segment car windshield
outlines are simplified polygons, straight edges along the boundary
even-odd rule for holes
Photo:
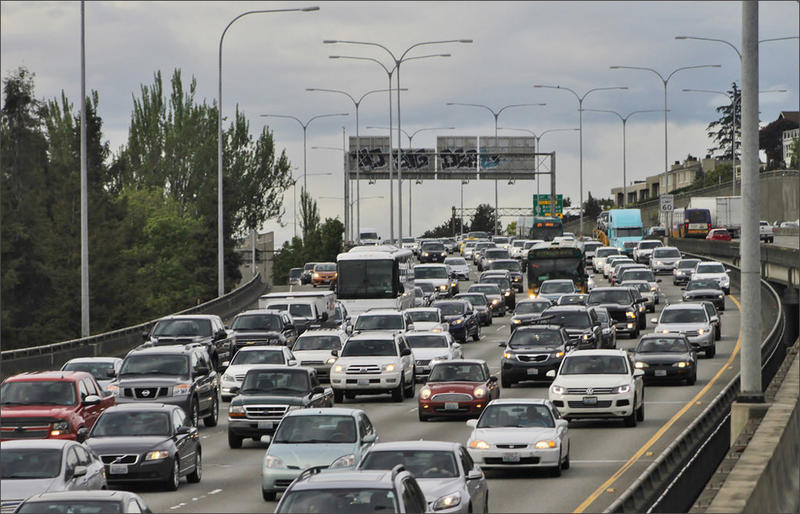
[[[653,251],[653,258],[680,258],[681,255],[679,250],[674,248],[658,248]]]
[[[697,280],[693,280],[688,283],[686,287],[687,292],[688,291],[706,289],[720,289],[719,281],[712,279],[699,279]]]
[[[486,301],[485,296],[476,294],[459,294],[454,298],[465,300],[470,302],[474,306],[483,306],[488,305]]]
[[[12,381],[3,383],[0,389],[0,404],[5,405],[75,405],[77,400],[74,382],[61,380],[57,381],[40,380],[34,381]]]
[[[696,269],[696,273],[721,273],[719,274],[725,273],[725,269],[722,264],[718,263],[702,263],[697,265]]]
[[[613,255],[618,255],[620,251],[616,248],[601,248],[595,251],[595,257],[607,257]]]
[[[292,268],[289,273],[289,277],[292,278],[298,278],[302,275],[303,269],[301,268]]]
[[[653,249],[658,247],[663,246],[661,242],[657,241],[643,241],[639,243],[638,248],[641,249]]]
[[[451,257],[445,259],[444,263],[448,265],[455,266],[466,266],[467,264],[465,260],[466,259],[455,257]]]
[[[25,514],[43,513],[54,514],[116,514],[122,512],[122,502],[118,500],[83,500],[72,499],[68,500],[51,500],[26,502],[15,512]]]
[[[438,302],[433,304],[434,307],[439,308],[443,316],[454,316],[461,315],[465,313],[465,307],[463,302]]]
[[[523,302],[517,304],[515,308],[514,315],[524,314],[534,314],[543,312],[552,305],[548,302]]]
[[[139,436],[171,436],[171,430],[170,415],[168,411],[158,412],[135,411],[104,412],[95,424],[91,433],[91,437],[116,437]]]
[[[58,448],[46,449],[16,449],[3,448],[0,454],[0,478],[5,480],[16,479],[34,479],[53,478],[59,476],[61,469],[62,450]]]
[[[315,266],[314,271],[319,272],[332,272],[336,271],[336,264],[334,263],[325,263],[323,264],[319,264]]]
[[[540,404],[499,404],[497,405],[489,405],[481,416],[477,424],[477,428],[492,428],[513,427],[517,428],[538,427],[543,427],[552,428],[556,425],[552,414],[547,406]]]
[[[501,289],[510,289],[511,287],[510,283],[507,278],[497,277],[490,277],[483,278],[483,283],[492,283],[497,285]]]
[[[585,243],[584,246],[584,253],[588,253],[592,252],[593,253],[599,248],[602,246],[600,243]]]
[[[623,289],[616,290],[599,290],[601,291],[594,290],[590,292],[587,300],[587,304],[592,305],[607,303],[622,304],[631,304],[632,300],[629,292]]]
[[[339,336],[331,335],[307,335],[307,333],[297,339],[292,349],[294,351],[330,350],[335,349],[337,350],[341,349],[341,340]]]
[[[628,249],[633,249],[637,247],[638,243],[634,241],[628,241],[623,243],[623,248]]]
[[[487,259],[505,259],[509,258],[508,250],[504,249],[486,249],[485,255]]]
[[[439,322],[439,312],[432,310],[428,310],[426,311],[409,311],[408,313],[413,322]]]
[[[403,319],[403,314],[369,315],[361,314],[363,315],[358,316],[355,326],[355,330],[404,330]]]
[[[212,335],[211,321],[207,319],[170,319],[158,321],[153,331],[153,336],[182,337],[189,337],[200,336],[207,337]]]
[[[682,338],[672,337],[650,337],[648,338],[643,338],[635,349],[635,352],[640,353],[671,352],[688,353],[690,349],[686,342]]]
[[[574,294],[568,294],[562,295],[559,299],[558,304],[561,305],[584,304],[586,300],[586,296],[582,294],[578,295],[578,294],[572,295]]]
[[[421,246],[421,250],[424,252],[444,252],[445,250],[444,245],[440,243],[426,243]]]
[[[232,330],[243,331],[253,330],[254,331],[281,331],[282,325],[280,315],[274,314],[250,314],[246,315],[237,315],[231,326]]]
[[[648,292],[651,290],[651,286],[646,282],[639,282],[629,283],[629,281],[626,281],[625,286],[628,287],[634,288],[641,292]]]
[[[521,268],[520,263],[516,261],[496,261],[489,264],[488,268],[491,270],[507,270],[515,272],[520,272]]]
[[[295,396],[300,395],[306,395],[310,390],[309,374],[304,369],[294,370],[265,370],[253,369],[248,371],[242,384],[240,392],[244,394],[264,394],[291,395]]]
[[[570,281],[546,281],[542,283],[539,292],[543,294],[564,293],[570,293],[574,292],[574,284]]]
[[[306,271],[312,271],[316,263],[305,263],[304,266],[303,270]]]
[[[489,295],[500,295],[501,293],[499,287],[495,284],[476,284],[469,287],[468,292],[478,292],[483,293]]]
[[[454,478],[460,475],[453,451],[411,450],[386,450],[384,451],[369,451],[359,465],[359,469],[378,470],[390,470],[400,463],[418,479],[433,479]]]
[[[564,342],[561,335],[560,331],[543,329],[537,330],[519,329],[514,332],[507,345],[511,348],[527,348],[550,347],[560,346]]]
[[[411,335],[406,338],[409,345],[412,349],[437,348],[448,348],[448,344],[446,336],[442,335]]]
[[[427,382],[482,382],[487,379],[482,365],[477,363],[442,362],[433,366]]]
[[[330,444],[355,443],[357,438],[355,421],[351,415],[334,415],[316,414],[314,415],[297,415],[284,417],[279,426],[272,443],[287,444]]]
[[[599,308],[594,310],[599,320],[604,324],[608,324],[610,320],[608,312],[605,308]]]
[[[693,269],[700,261],[696,259],[685,259],[687,260],[682,260],[678,262],[677,267],[680,269]]]
[[[422,279],[447,279],[448,275],[446,267],[442,266],[426,267],[422,267],[416,266],[414,269],[414,276],[415,280]]]
[[[397,356],[396,343],[392,340],[376,340],[350,339],[345,345],[340,356],[344,357],[371,356]]]
[[[392,489],[373,489],[360,487],[356,488],[331,488],[292,490],[284,494],[275,513],[302,514],[314,512],[335,512],[339,513],[348,512],[400,512],[396,496]]]
[[[512,247],[517,248],[522,248],[525,242],[524,240],[516,240],[512,242]]]
[[[704,309],[699,308],[697,309],[665,309],[662,314],[658,324],[683,323],[704,323],[708,320]]]
[[[293,317],[298,318],[309,318],[313,317],[312,312],[311,306],[307,304],[289,304],[289,312]]]
[[[423,298],[424,296],[424,292],[422,289],[418,287],[414,287],[413,292],[414,290],[414,296],[418,298]]]
[[[621,279],[622,281],[635,280],[644,280],[650,282],[655,282],[655,278],[651,270],[628,270],[623,272]]]
[[[431,293],[435,292],[435,288],[433,284],[431,283],[424,283],[424,282],[416,285],[416,287],[419,287],[425,293]]]
[[[543,316],[551,318],[546,321],[550,324],[563,326],[564,328],[583,329],[591,327],[591,321],[588,312],[581,310],[569,311],[546,311]]]
[[[130,355],[124,360],[120,370],[120,376],[125,375],[168,375],[173,376],[178,375],[189,376],[189,358],[185,355],[168,355],[160,354],[136,355]]]
[[[284,355],[282,349],[266,350],[268,349],[258,350],[243,350],[237,351],[230,364],[235,365],[262,364],[285,364]]]
[[[65,371],[82,371],[90,373],[96,380],[110,380],[108,373],[114,370],[114,363],[111,361],[85,361],[83,362],[68,362],[62,369]]]
[[[566,357],[558,374],[569,375],[592,374],[627,374],[628,370],[625,361],[625,357],[613,355],[576,355]]]

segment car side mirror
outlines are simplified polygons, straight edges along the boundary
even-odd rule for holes
[[[557,427],[567,428],[569,423],[568,420],[562,419],[557,419],[556,418],[555,423]]]
[[[362,438],[362,442],[365,443],[374,443],[377,439],[377,435],[374,433],[368,433],[370,434],[365,434]]]
[[[287,362],[288,367],[289,366],[293,366],[297,365],[297,360],[293,359],[289,359]]]
[[[327,312],[323,312],[320,317],[320,320],[323,321],[323,322],[328,320],[328,314]]]
[[[149,339],[149,332],[146,331],[142,333],[142,338],[145,342],[146,341]]]
[[[238,394],[240,391],[240,387],[236,386],[232,386],[230,389],[230,393],[234,395]]]
[[[483,479],[484,475],[483,471],[477,466],[471,470],[468,474],[466,478],[468,479],[466,480],[478,480]]]
[[[195,369],[195,375],[197,376],[204,375],[208,374],[210,371],[209,367],[203,366],[197,366]]]
[[[409,323],[407,327],[407,331],[411,331],[415,330],[415,326],[414,323]]]
[[[348,325],[345,329],[345,331],[348,335],[352,335],[353,331],[353,327],[352,325]]]
[[[458,349],[462,348],[461,347],[461,344],[459,343],[453,343],[453,348]]]
[[[492,382],[496,382],[498,381],[498,377],[494,375],[492,375],[489,377],[489,381]]]
[[[403,356],[407,356],[412,354],[411,350],[408,348],[403,348],[400,353],[402,357]]]
[[[502,341],[499,341],[497,344],[498,347],[504,347],[506,346],[506,342]]]
[[[323,387],[321,386],[316,386],[312,388],[311,392],[314,394],[324,394],[325,391]]]
[[[731,269],[726,268],[725,271],[726,273],[730,273],[731,271]]]
[[[658,318],[651,318],[650,322],[654,324],[657,324],[658,322]]]
[[[546,374],[545,376],[549,378],[555,378],[556,374],[556,370],[549,370]]]
[[[106,372],[106,376],[109,378],[113,378],[116,377],[116,372],[114,368],[109,368]]]
[[[639,377],[644,375],[645,374],[643,370],[641,369],[635,369],[633,375],[635,377]]]
[[[192,428],[192,427],[181,425],[176,430],[176,435],[185,435],[190,433]]]
[[[221,340],[226,338],[227,336],[227,332],[223,329],[219,329],[214,335],[214,340]]]
[[[657,283],[661,283],[662,281],[662,279],[658,278],[660,279],[656,279],[656,281]]]
[[[476,428],[477,426],[478,420],[476,419],[470,419],[466,421],[466,425],[472,428]]]
[[[83,465],[76,465],[73,470],[71,476],[71,478],[76,478],[87,475],[87,467]]]
[[[339,355],[339,351],[337,349],[333,349],[332,351],[331,349],[331,355],[335,357],[338,357]]]
[[[89,433],[88,429],[84,427],[80,427],[82,428],[79,428],[76,434],[76,438],[77,442],[82,443],[88,439]]]
[[[83,399],[82,403],[87,406],[99,404],[101,400],[99,396],[95,395],[88,395]]]
[[[221,369],[225,369],[230,366],[230,361],[223,361],[221,364]]]

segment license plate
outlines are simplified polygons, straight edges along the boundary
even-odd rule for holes
[[[258,428],[261,429],[270,429],[274,428],[275,425],[275,421],[270,420],[267,420],[263,421],[259,421],[258,424]]]
[[[111,464],[109,467],[109,474],[115,475],[128,474],[128,464]]]
[[[458,402],[446,402],[444,405],[445,410],[458,410],[459,406]]]
[[[360,378],[357,380],[357,384],[362,386],[367,385],[369,385],[369,379],[365,378]]]
[[[520,462],[520,455],[515,453],[516,454],[506,454],[502,456],[502,461],[508,463],[516,463]]]
[[[527,370],[527,374],[530,375],[538,375],[539,370],[536,368],[530,368],[528,369]]]
[[[583,403],[586,405],[596,405],[597,401],[597,397],[591,396],[586,396],[588,397],[583,397]]]
[[[657,376],[666,376],[667,374],[667,370],[655,370],[654,375]]]

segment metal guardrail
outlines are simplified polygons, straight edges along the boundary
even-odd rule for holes
[[[140,324],[92,336],[44,345],[0,352],[0,359],[2,363],[2,378],[21,372],[60,368],[67,360],[77,357],[122,354],[141,343],[143,332],[148,331],[157,320],[152,320]],[[175,314],[216,314],[225,319],[237,313],[257,300],[267,287],[262,281],[259,274],[245,284],[222,296],[181,311]]]
[[[690,425],[682,432],[605,512],[688,512],[730,448],[730,409],[738,394],[741,375],[737,374]],[[774,305],[762,306],[762,313],[773,312],[777,313],[775,321],[761,344],[762,370],[762,387],[765,389],[776,373],[785,355],[786,347],[783,343],[785,324],[784,310],[777,292],[768,282],[761,280],[761,287],[768,295],[763,301]],[[732,266],[735,270],[737,282],[740,277],[740,268]],[[707,257],[690,253],[686,255],[703,259]]]

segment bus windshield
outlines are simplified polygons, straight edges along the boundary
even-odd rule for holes
[[[584,258],[579,248],[542,248],[530,250],[528,258],[528,269],[527,276],[529,292],[534,293],[545,280],[560,279],[571,279],[580,292],[585,291],[585,281]]]
[[[398,288],[395,278],[395,262],[391,259],[385,260],[347,260],[338,262],[337,299],[387,299],[396,297]]]
[[[531,239],[538,239],[546,241],[551,241],[557,236],[563,235],[563,224],[560,218],[548,218],[544,219],[538,219],[534,221],[529,234]]]

